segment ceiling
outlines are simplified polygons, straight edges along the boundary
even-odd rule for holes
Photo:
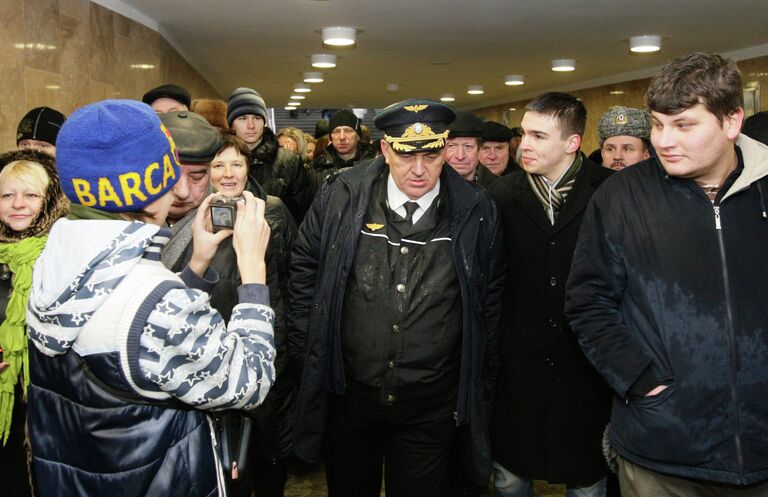
[[[768,0],[264,0],[94,0],[156,29],[225,97],[237,86],[249,86],[261,92],[268,106],[284,107],[303,71],[312,71],[309,56],[314,53],[336,53],[339,59],[336,69],[326,70],[325,83],[313,85],[302,108],[380,107],[410,97],[440,98],[441,93],[454,92],[458,108],[476,108],[530,97],[549,89],[572,90],[650,76],[669,58],[698,50],[727,53],[739,59],[768,55]],[[340,25],[360,29],[354,49],[323,49],[319,28]],[[662,52],[650,55],[629,54],[628,37],[655,33],[663,37]],[[552,73],[549,61],[557,58],[576,58],[576,72]],[[523,74],[527,83],[519,87],[504,86],[504,75]],[[484,85],[486,94],[472,97],[466,93],[468,85]],[[399,84],[399,92],[387,92],[389,83]]]

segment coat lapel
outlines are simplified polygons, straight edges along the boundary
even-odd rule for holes
[[[600,183],[600,179],[596,172],[595,167],[602,167],[590,162],[584,157],[581,171],[577,175],[574,187],[567,197],[564,205],[557,218],[555,223],[552,227],[552,235],[563,229],[583,212],[591,197]]]
[[[518,201],[522,209],[526,214],[534,223],[540,229],[546,233],[552,230],[552,226],[543,206],[533,191],[528,181],[526,174],[520,174],[517,178],[514,188],[518,190],[517,194],[514,196]]]

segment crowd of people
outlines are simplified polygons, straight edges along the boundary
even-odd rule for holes
[[[569,93],[545,92],[529,102],[519,127],[513,128],[419,97],[392,104],[377,113],[373,122],[384,138],[375,142],[352,111],[344,108],[318,123],[313,136],[296,128],[270,129],[266,102],[254,88],[237,87],[227,100],[193,99],[184,87],[170,83],[150,90],[139,100],[106,100],[81,107],[68,116],[48,107],[33,108],[18,124],[17,149],[0,155],[0,494],[7,496],[284,496],[291,462],[323,463],[329,496],[443,497],[560,495],[569,497],[768,496],[768,305],[768,267],[759,262],[768,247],[768,113],[744,116],[741,75],[733,61],[714,54],[693,53],[668,62],[650,82],[645,108],[613,107],[599,119],[600,148],[588,155],[581,150],[588,109]]]

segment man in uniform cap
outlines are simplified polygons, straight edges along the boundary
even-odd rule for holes
[[[510,157],[517,162],[517,153],[520,143],[522,139],[522,127],[511,127],[512,135],[509,142],[510,147],[509,152]]]
[[[506,175],[520,168],[510,156],[509,147],[509,143],[512,137],[512,130],[506,126],[497,122],[491,121],[484,122],[481,132],[481,144],[478,156],[480,163],[485,167],[478,170],[478,181],[481,185],[485,186],[496,177]]]
[[[336,112],[329,121],[330,145],[313,162],[313,167],[316,171],[320,171],[320,175],[323,179],[333,172],[345,167],[352,167],[355,163],[375,157],[375,152],[371,145],[360,140],[361,130],[361,125],[360,121],[351,110],[343,109]]]
[[[49,107],[39,107],[31,110],[22,118],[17,127],[17,144],[19,150],[32,149],[44,152],[54,157],[56,154],[56,142],[59,131],[66,119],[62,113]]]
[[[650,127],[651,129],[650,117],[646,111],[639,109],[619,106],[615,106],[603,115],[599,122],[599,129],[602,163],[606,167],[617,171],[646,159],[650,156],[649,149]]]
[[[191,104],[191,98],[189,92],[184,88],[178,85],[172,84],[164,84],[149,91],[143,95],[142,101],[150,106],[156,113],[161,114],[169,112],[184,111],[188,111]]]
[[[478,484],[487,484],[491,464],[486,422],[495,372],[495,332],[500,316],[499,302],[504,269],[499,223],[495,207],[486,192],[444,165],[444,149],[454,111],[440,102],[414,99],[390,105],[376,116],[375,125],[385,133],[380,146],[383,155],[329,177],[323,185],[304,221],[293,249],[289,287],[291,355],[303,368],[294,441],[297,455],[314,462],[323,453],[330,496],[378,497],[383,473],[388,496],[444,496],[450,494],[450,449],[460,430],[466,443],[467,471]]]

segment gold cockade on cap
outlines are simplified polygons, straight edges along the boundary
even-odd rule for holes
[[[428,104],[423,104],[419,105],[403,106],[404,109],[415,113],[419,112],[428,108]]]

